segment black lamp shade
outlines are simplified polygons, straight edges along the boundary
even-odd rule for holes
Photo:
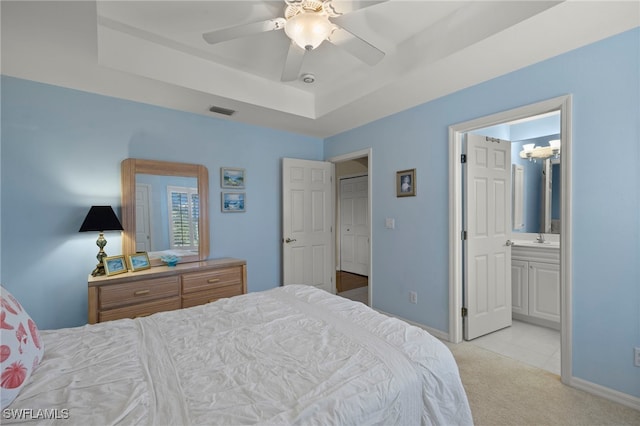
[[[115,214],[111,206],[92,206],[89,211],[78,232],[93,231],[99,231],[99,232],[115,230],[124,230],[119,220]]]

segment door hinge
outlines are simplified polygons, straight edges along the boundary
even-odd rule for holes
[[[466,230],[461,232],[461,240],[466,241],[467,239],[467,232]]]
[[[466,307],[462,307],[461,309],[461,313],[462,317],[467,317],[468,311]]]
[[[462,154],[461,157],[461,163],[466,163],[467,161],[467,156],[466,154]]]

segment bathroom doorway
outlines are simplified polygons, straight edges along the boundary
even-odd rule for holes
[[[561,182],[561,216],[562,232],[559,236],[560,244],[560,319],[561,377],[563,382],[569,384],[571,369],[571,286],[572,282],[570,266],[571,252],[571,151],[572,134],[571,129],[571,96],[560,97],[504,112],[450,126],[449,130],[450,212],[450,265],[450,294],[449,341],[459,344],[463,335],[463,281],[465,262],[463,255],[463,221],[464,205],[462,195],[462,174],[463,134],[481,129],[508,123],[558,111],[560,115],[562,157]]]
[[[506,271],[505,278],[511,278],[503,292],[504,303],[497,304],[493,309],[508,315],[508,325],[492,328],[471,339],[467,324],[475,325],[471,319],[476,304],[470,302],[467,289],[474,290],[476,280],[471,271],[475,263],[467,262],[471,268],[467,271],[464,303],[468,310],[463,327],[465,339],[474,345],[559,375],[561,374],[559,244],[561,225],[560,217],[561,145],[555,142],[560,140],[560,111],[548,113],[477,130],[470,133],[481,136],[479,146],[488,149],[496,145],[495,141],[500,140],[510,145],[510,160],[505,163],[502,175],[510,185],[504,185],[512,190],[505,197],[507,202],[499,204],[511,211],[504,215],[511,225],[504,230],[510,233],[502,236],[502,243],[508,238],[512,245],[500,247],[511,256],[505,260]],[[466,223],[467,235],[466,244],[476,243],[473,223]],[[471,166],[473,156],[467,134],[467,169]],[[476,206],[469,202],[465,202],[468,217],[477,217],[471,211]],[[467,183],[472,175],[471,170],[466,170]],[[483,233],[478,237],[482,240],[486,239]]]

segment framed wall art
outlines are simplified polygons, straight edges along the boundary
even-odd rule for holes
[[[104,257],[103,262],[106,276],[114,275],[127,272],[128,270],[124,255],[117,255],[115,256]]]
[[[246,196],[244,192],[222,192],[221,195],[222,200],[221,201],[222,212],[245,212],[245,198]]]
[[[148,255],[146,252],[139,252],[134,254],[128,255],[129,266],[132,272],[135,272],[141,270],[148,269],[151,267]]]
[[[396,187],[397,197],[416,196],[416,168],[412,169],[404,170],[396,172]]]
[[[245,169],[241,168],[237,168],[221,167],[221,188],[237,189],[241,189],[245,188]]]

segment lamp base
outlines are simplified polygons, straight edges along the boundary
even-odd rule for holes
[[[100,263],[96,265],[96,267],[91,273],[92,276],[98,276],[105,275],[105,273],[104,264]]]
[[[98,240],[97,239],[96,244],[99,248],[99,251],[96,257],[98,261],[96,268],[92,271],[91,275],[95,277],[96,276],[105,275],[103,259],[108,256],[104,250],[105,245],[106,246],[107,242],[104,236],[103,232],[100,232]]]

